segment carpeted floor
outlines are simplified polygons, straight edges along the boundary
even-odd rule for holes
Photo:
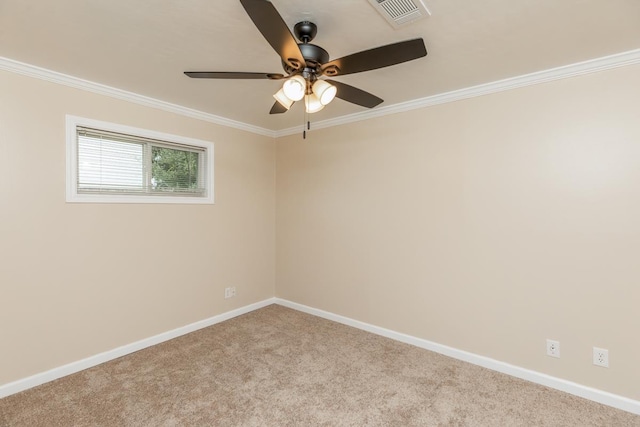
[[[0,425],[4,427],[24,426],[393,426],[640,426],[640,417],[602,405],[339,324],[279,306],[273,305],[12,396],[0,400]]]

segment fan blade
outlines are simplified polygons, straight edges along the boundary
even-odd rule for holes
[[[290,31],[287,25],[271,2],[266,0],[240,0],[247,13],[264,37],[287,65],[297,70],[303,68],[306,62],[302,54],[294,37]]]
[[[278,80],[284,78],[283,74],[268,73],[246,72],[184,72],[184,74],[192,78],[200,78],[223,79],[265,79]]]
[[[373,108],[383,102],[383,99],[365,91],[349,85],[347,84],[332,80],[326,79],[324,80],[337,87],[336,97],[361,106],[369,108]]]
[[[420,38],[383,46],[349,55],[323,64],[322,70],[325,75],[332,76],[344,75],[377,69],[413,60],[427,55],[426,48],[423,39]]]
[[[277,100],[272,107],[269,113],[272,114],[279,114],[284,113],[288,111],[287,107],[286,109],[282,104],[280,104]]]

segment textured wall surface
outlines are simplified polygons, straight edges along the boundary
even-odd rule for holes
[[[273,296],[275,271],[275,145],[273,139],[200,121],[63,86],[0,71],[0,250],[0,385],[210,317]],[[215,205],[83,204],[65,202],[65,114],[211,141],[215,144]],[[223,289],[228,286],[237,286],[237,297],[225,301]]]
[[[640,166],[640,67],[632,66],[311,132],[305,141],[298,134],[276,140],[10,73],[0,72],[0,333],[0,385],[275,296],[638,400],[640,376],[635,364],[640,357],[638,302],[640,298]],[[215,205],[70,204],[65,202],[65,118],[68,114],[211,141],[215,144]],[[592,346],[610,349],[610,369],[595,367],[590,363]],[[545,356],[545,338],[561,341],[561,359]],[[237,286],[239,296],[228,301],[222,298],[225,286]]]
[[[276,295],[282,298],[635,399],[640,399],[639,340],[640,262],[640,66],[631,66],[311,132],[304,142],[298,134],[277,140]],[[610,369],[592,366],[592,346],[610,349]],[[546,338],[561,341],[561,359],[545,356]]]

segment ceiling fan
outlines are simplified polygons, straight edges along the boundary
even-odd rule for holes
[[[245,72],[212,72],[186,71],[185,75],[194,78],[233,79],[257,79],[284,80],[283,87],[273,96],[276,100],[269,114],[279,114],[288,111],[293,103],[304,99],[307,114],[319,111],[335,97],[371,109],[383,102],[381,98],[350,85],[320,77],[334,77],[377,69],[413,60],[428,55],[423,40],[419,38],[382,46],[352,54],[330,61],[328,52],[321,47],[310,43],[317,33],[317,27],[314,23],[307,21],[297,23],[294,28],[295,35],[300,42],[298,43],[282,18],[271,2],[267,0],[239,0],[247,13],[263,36],[280,56],[285,74],[277,73]]]

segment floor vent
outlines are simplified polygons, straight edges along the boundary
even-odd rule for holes
[[[395,28],[397,28],[415,21],[422,18],[428,17],[430,13],[429,11],[421,0],[368,0],[380,14]]]

